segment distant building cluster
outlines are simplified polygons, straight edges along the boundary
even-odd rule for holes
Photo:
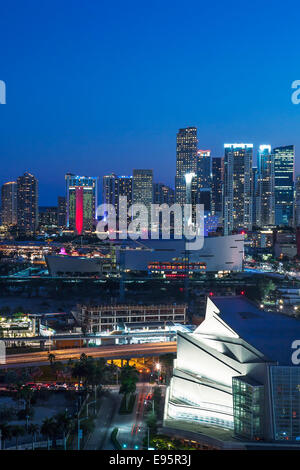
[[[224,156],[212,156],[210,149],[202,150],[198,148],[197,127],[186,127],[177,132],[175,189],[162,182],[155,182],[152,169],[133,169],[132,175],[117,175],[113,173],[103,176],[102,193],[102,204],[114,206],[117,219],[119,215],[119,196],[127,196],[127,213],[132,204],[142,204],[150,209],[151,203],[171,206],[175,203],[182,205],[189,203],[193,205],[203,204],[205,215],[205,235],[218,231],[224,235],[261,228],[280,226],[300,227],[300,176],[294,177],[295,150],[293,145],[273,148],[269,145],[259,145],[257,157],[257,166],[253,166],[253,143],[224,143]],[[66,191],[65,196],[59,196],[56,207],[38,207],[38,182],[35,176],[27,172],[15,181],[6,182],[1,189],[1,215],[2,225],[20,233],[33,234],[56,227],[79,234],[94,231],[97,221],[98,193],[98,176],[82,176],[69,173],[65,175]],[[128,219],[132,218],[129,211]]]

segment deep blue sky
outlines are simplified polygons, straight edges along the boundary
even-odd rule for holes
[[[0,105],[0,149],[1,161],[0,182],[17,177],[26,170],[33,172],[40,180],[40,205],[55,204],[57,195],[64,194],[64,175],[68,170],[77,174],[102,175],[112,171],[121,174],[132,174],[132,168],[153,168],[155,180],[174,185],[176,132],[178,127],[197,125],[200,148],[211,148],[215,156],[223,155],[223,142],[246,141],[254,144],[269,143],[274,146],[294,143],[300,149],[300,106],[291,104],[291,82],[300,78],[300,6],[298,1],[216,1],[140,0],[91,1],[87,0],[17,1],[1,2],[0,27],[0,78],[7,83],[7,105]]]

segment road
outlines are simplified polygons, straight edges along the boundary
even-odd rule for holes
[[[112,425],[114,417],[118,410],[120,405],[121,397],[118,392],[119,388],[115,386],[115,389],[112,389],[108,395],[102,398],[100,410],[95,421],[95,429],[89,439],[85,446],[85,450],[100,450],[104,448],[110,450],[115,450],[110,437],[113,429]]]
[[[51,354],[55,355],[55,361],[59,361],[66,362],[70,359],[79,359],[81,354],[83,353],[90,357],[99,358],[117,359],[126,358],[135,358],[149,356],[155,356],[169,353],[173,353],[177,351],[177,342],[161,342],[159,343],[151,343],[124,345],[118,345],[104,346],[92,348],[77,348],[69,349],[51,350]],[[37,366],[49,364],[48,351],[41,351],[39,352],[7,355],[5,364],[1,364],[0,367],[5,368],[22,367]]]

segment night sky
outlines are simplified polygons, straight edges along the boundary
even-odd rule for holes
[[[40,183],[40,205],[56,204],[57,195],[64,194],[64,173],[69,172],[102,177],[105,173],[132,174],[132,168],[153,168],[155,181],[161,181],[174,186],[176,155],[176,132],[179,127],[198,126],[199,148],[212,150],[214,157],[223,155],[223,142],[248,142],[257,146],[262,143],[274,146],[293,144],[300,149],[300,106],[291,103],[291,83],[300,78],[300,4],[295,1],[188,1],[166,0],[114,1],[90,0],[15,1],[1,2],[0,21],[0,79],[7,83],[7,105],[0,105],[0,150],[1,160],[0,183],[15,178],[27,170],[36,175]],[[300,165],[296,162],[296,170],[300,173]]]

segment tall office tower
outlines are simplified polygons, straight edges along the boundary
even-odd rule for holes
[[[183,205],[186,201],[186,182],[185,175],[194,173],[197,176],[197,128],[193,127],[189,127],[187,128],[179,129],[177,135],[176,158],[175,196],[175,202]],[[195,175],[192,180],[191,184],[192,196],[192,200],[196,201],[197,187],[197,179]]]
[[[252,230],[252,194],[251,190],[253,149],[253,144],[237,143],[239,144],[225,144],[224,169],[224,182],[223,205],[224,235],[227,235],[236,230],[243,229]]]
[[[212,171],[211,156],[211,151],[209,150],[198,150],[197,153],[197,182],[198,190],[202,188],[210,188],[211,186],[211,175]]]
[[[118,176],[113,173],[112,174],[103,176],[103,204],[112,204],[115,208],[117,219],[119,216],[119,196],[127,196],[127,212],[132,204],[132,176]]]
[[[87,231],[93,230],[95,224],[97,207],[98,187],[98,177],[76,176],[70,173],[65,175],[66,185],[66,197],[67,219],[67,227],[71,230],[75,230],[79,234],[86,230]]]
[[[38,181],[31,173],[25,172],[23,176],[18,177],[17,182],[17,225],[19,230],[26,233],[31,233],[35,232],[38,226]]]
[[[133,169],[133,181],[132,196],[133,204],[139,203],[143,204],[150,209],[152,203],[153,197],[153,171],[145,169]]]
[[[256,167],[252,167],[251,189],[252,197],[252,226],[256,226],[257,212],[257,201],[258,181],[258,168]]]
[[[148,210],[149,217],[151,213],[151,206],[153,199],[153,171],[146,169],[133,169],[133,177],[132,198],[133,204],[141,204],[145,205]],[[148,221],[151,219],[149,218]]]
[[[293,202],[294,180],[294,148],[293,144],[288,146],[280,147],[273,149],[274,159],[275,189],[275,225],[293,225]]]
[[[128,211],[132,204],[132,192],[133,180],[132,176],[119,176],[119,196],[126,196],[127,198],[127,211]],[[128,216],[128,221],[130,218],[130,216]]]
[[[117,175],[113,173],[112,174],[103,176],[103,204],[109,205],[113,205],[115,208],[116,213],[118,212],[118,208],[119,186],[119,179]]]
[[[296,227],[300,227],[300,176],[299,174],[296,178],[295,191],[295,225]]]
[[[275,221],[274,219],[275,211],[274,182],[274,157],[271,151],[271,145],[260,145],[257,158],[257,167],[258,173],[256,199],[256,223],[253,216],[253,223],[255,222],[258,227],[263,227],[267,225],[273,225]]]
[[[66,197],[62,196],[58,196],[58,204],[57,209],[58,213],[57,214],[57,223],[59,227],[65,227],[66,225]]]
[[[3,184],[1,191],[1,213],[2,225],[8,226],[17,224],[17,182],[8,182]]]
[[[211,182],[212,192],[212,215],[221,215],[222,211],[222,202],[223,180],[223,173],[222,169],[223,165],[223,158],[219,158],[213,157],[212,160],[212,178]]]
[[[156,204],[163,205],[161,204],[166,204],[170,206],[174,204],[174,189],[170,188],[169,186],[165,185],[162,183],[154,183],[153,186],[153,203]]]

